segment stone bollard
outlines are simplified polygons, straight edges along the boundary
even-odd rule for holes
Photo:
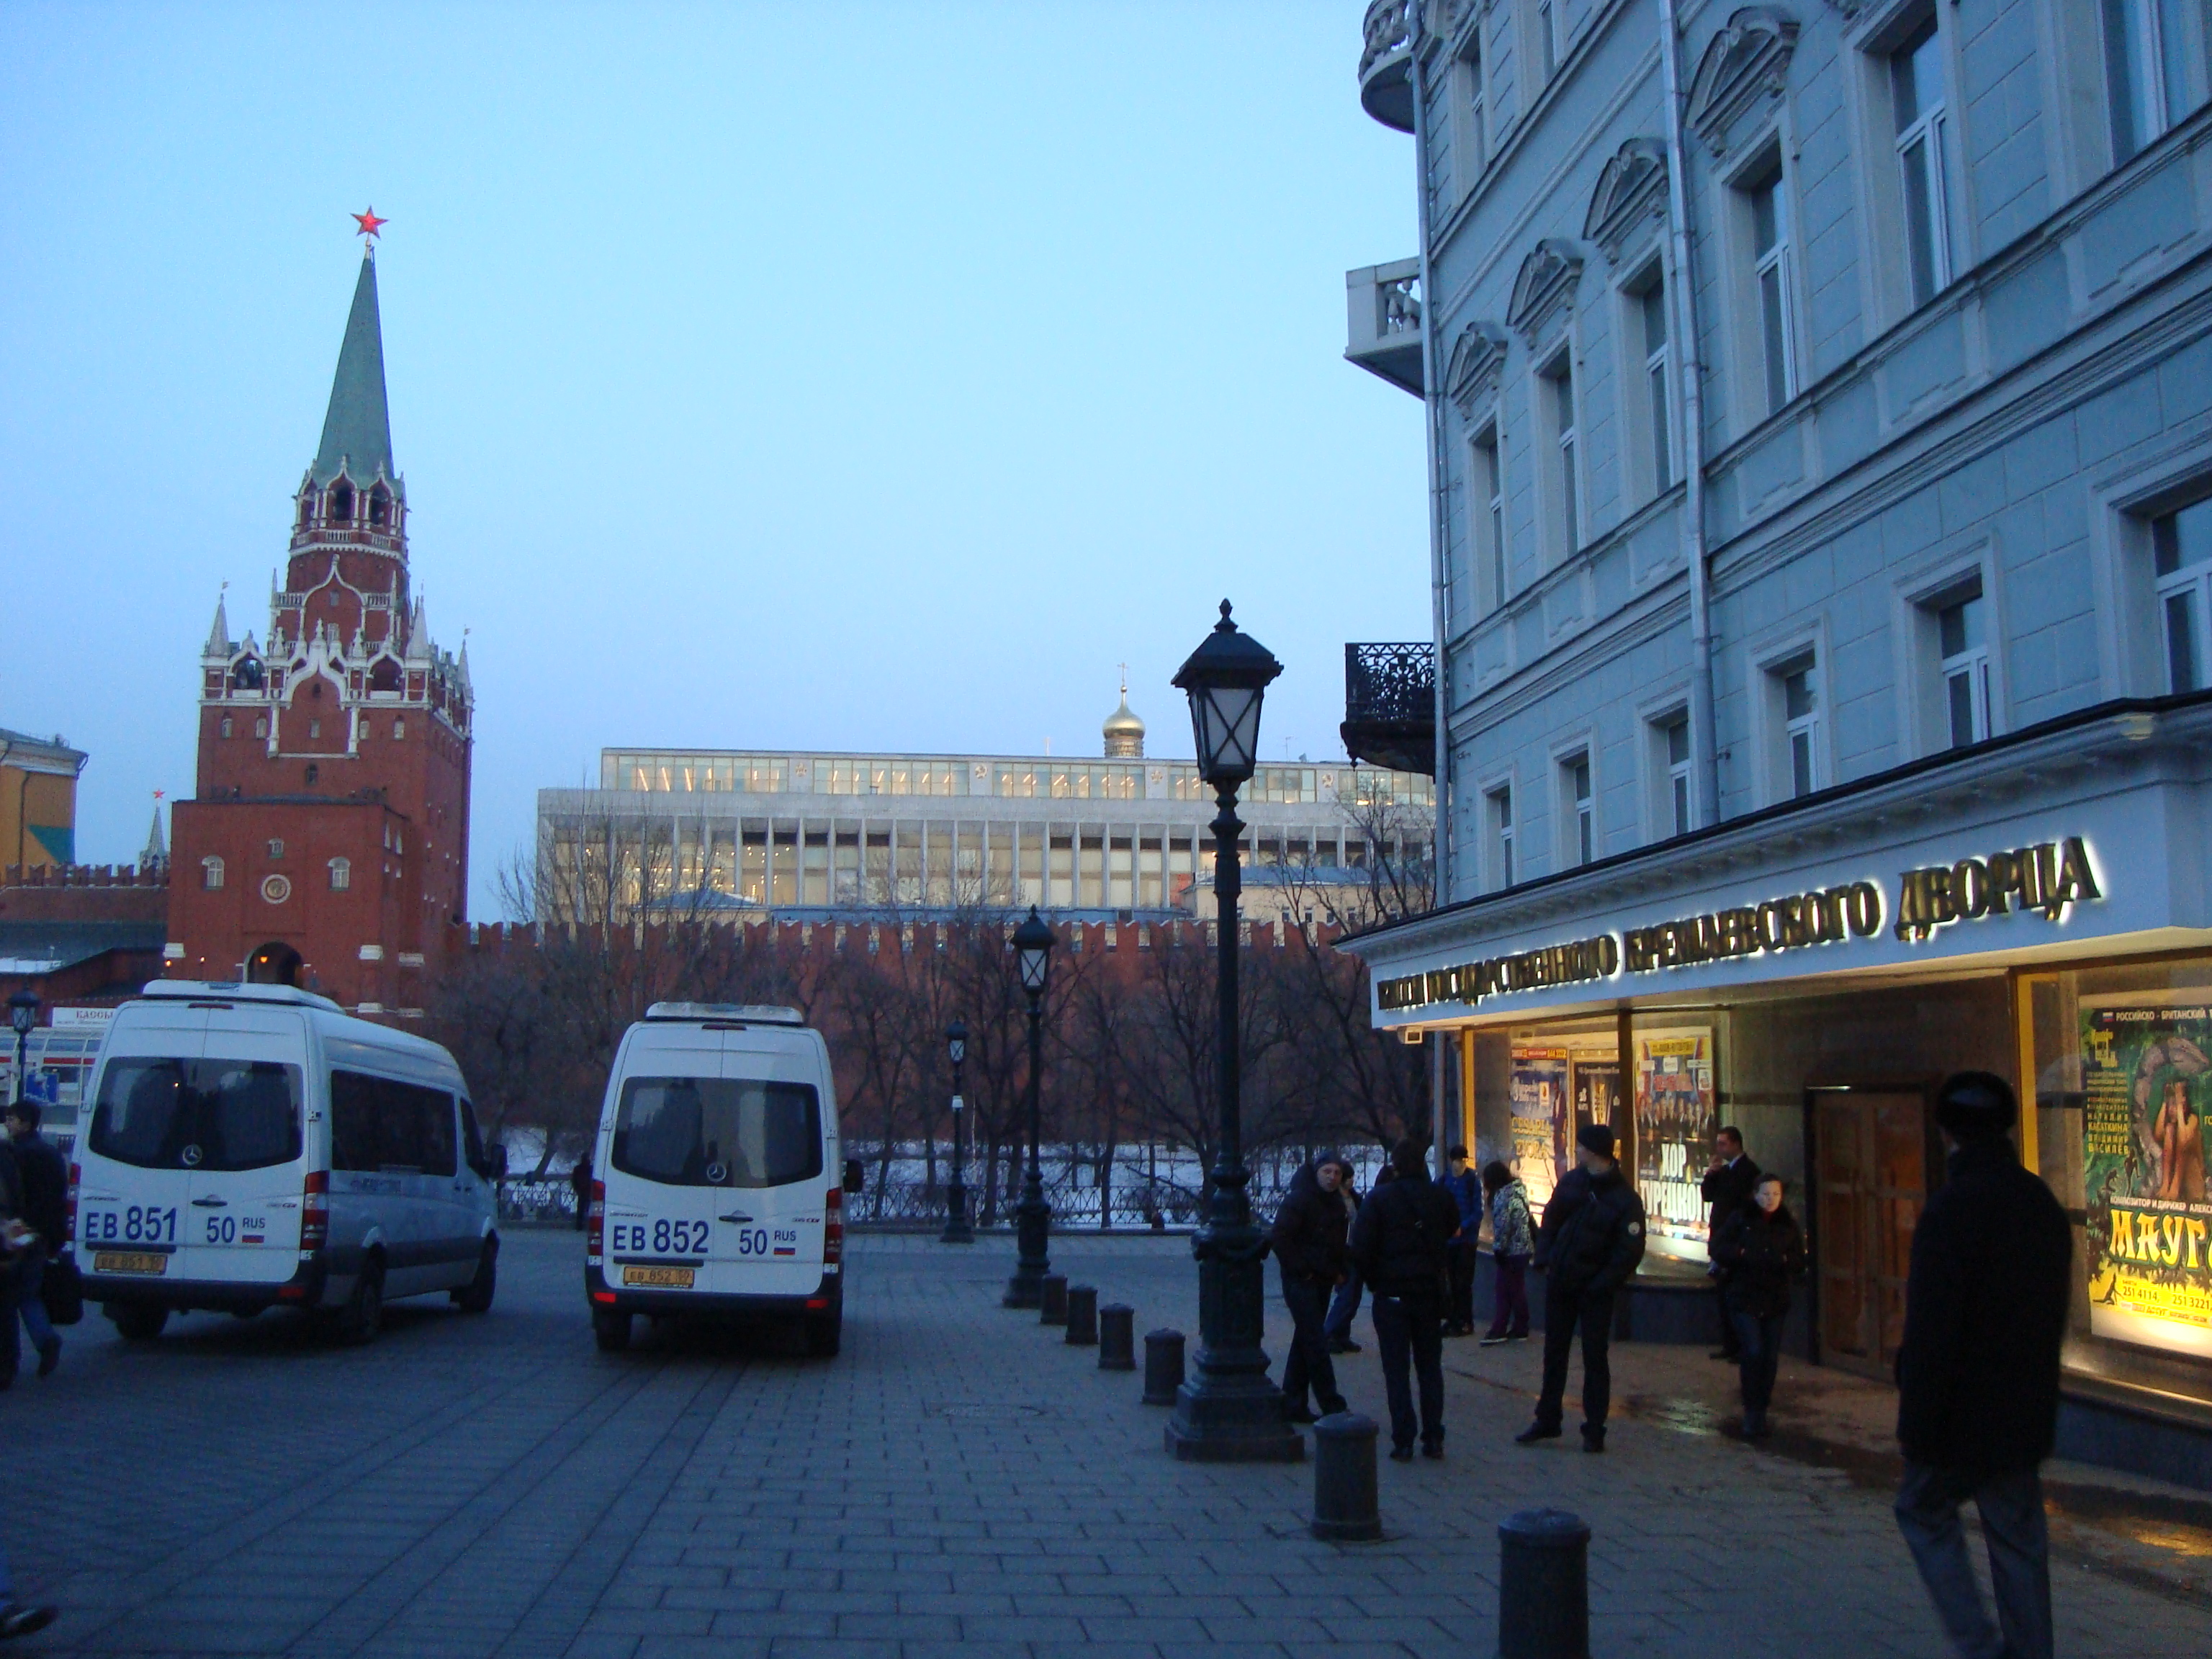
[[[1146,1334],[1145,1385],[1142,1404],[1172,1407],[1185,1377],[1184,1352],[1185,1338],[1182,1332],[1163,1328]]]
[[[1564,1510],[1543,1509],[1517,1512],[1500,1524],[1499,1659],[1589,1659],[1587,1555],[1591,1529],[1577,1516]]]
[[[1067,1280],[1064,1274],[1053,1273],[1045,1275],[1042,1283],[1040,1322],[1045,1325],[1066,1325],[1067,1319]]]
[[[1099,1309],[1100,1345],[1099,1370],[1130,1371],[1136,1368],[1133,1354],[1133,1310],[1127,1304],[1108,1304]]]
[[[1310,1529],[1316,1538],[1327,1540],[1372,1540],[1382,1537],[1376,1475],[1377,1423],[1369,1417],[1347,1412],[1324,1416],[1315,1425],[1315,1491]]]
[[[1067,1291],[1066,1343],[1071,1346],[1096,1346],[1098,1341],[1097,1322],[1097,1292],[1095,1287],[1088,1285],[1071,1285]]]

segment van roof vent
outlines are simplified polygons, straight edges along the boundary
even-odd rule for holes
[[[141,994],[147,999],[259,1002],[319,1009],[341,1015],[346,1012],[340,1005],[326,997],[289,986],[237,981],[201,981],[181,980],[161,980],[147,982]]]
[[[805,1018],[799,1011],[788,1007],[764,1005],[740,1005],[683,1002],[661,1002],[650,1006],[645,1018],[649,1021],[726,1021],[750,1024],[805,1026]]]

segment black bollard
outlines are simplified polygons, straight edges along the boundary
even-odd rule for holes
[[[1096,1346],[1098,1341],[1097,1322],[1097,1292],[1095,1287],[1088,1285],[1070,1285],[1067,1291],[1066,1342],[1071,1346]]]
[[[1067,1319],[1067,1280],[1064,1274],[1047,1274],[1042,1281],[1040,1322],[1045,1325],[1066,1325]]]
[[[1147,1333],[1146,1339],[1145,1384],[1142,1404],[1172,1407],[1185,1377],[1184,1352],[1185,1338],[1182,1332],[1164,1328]]]
[[[1133,1310],[1127,1304],[1108,1304],[1099,1309],[1100,1340],[1099,1370],[1132,1371],[1135,1366],[1133,1353]]]
[[[1381,1538],[1376,1454],[1379,1427],[1374,1419],[1347,1412],[1322,1417],[1315,1425],[1315,1491],[1310,1529],[1316,1538],[1326,1540],[1371,1540]]]
[[[1500,1524],[1499,1659],[1587,1659],[1589,1653],[1587,1558],[1591,1529],[1577,1516],[1564,1510],[1543,1509],[1517,1512]]]

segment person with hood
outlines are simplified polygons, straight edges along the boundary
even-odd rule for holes
[[[1492,1321],[1480,1344],[1486,1346],[1527,1340],[1531,1322],[1525,1278],[1534,1249],[1533,1222],[1525,1186],[1504,1161],[1493,1160],[1484,1168],[1482,1178],[1492,1230],[1494,1281]]]
[[[1446,1314],[1443,1334],[1447,1336],[1463,1336],[1474,1334],[1473,1289],[1485,1206],[1481,1184],[1476,1171],[1469,1165],[1468,1148],[1455,1144],[1447,1150],[1448,1172],[1441,1184],[1456,1203],[1461,1222],[1449,1249],[1449,1304]]]
[[[1894,1505],[1899,1524],[1954,1649],[1962,1655],[2048,1659],[2053,1650],[2048,1536],[2038,1466],[2054,1449],[2061,1358],[2073,1272],[2073,1229],[2049,1187],[2022,1166],[2008,1135],[2019,1112],[2010,1085],[1989,1072],[1962,1072],[1948,1078],[1938,1090],[1934,1113],[1949,1156],[1946,1180],[1927,1200],[1912,1237],[1903,1339],[1898,1353],[1899,1437],[1906,1468]],[[1993,1628],[1973,1575],[1959,1510],[1971,1498],[1978,1510],[1999,1618]]]
[[[1380,1182],[1360,1211],[1350,1240],[1351,1259],[1371,1291],[1371,1316],[1390,1408],[1393,1461],[1410,1460],[1417,1434],[1425,1456],[1443,1457],[1442,1321],[1448,1273],[1449,1242],[1459,1229],[1458,1209],[1449,1194],[1428,1177],[1420,1142],[1405,1138],[1393,1148],[1387,1185]],[[1417,1419],[1408,1371],[1419,1373],[1419,1409]]]
[[[1298,1170],[1276,1215],[1269,1241],[1279,1264],[1282,1293],[1295,1328],[1283,1375],[1284,1408],[1291,1422],[1304,1424],[1318,1420],[1307,1404],[1310,1390],[1322,1416],[1344,1412],[1348,1406],[1337,1389],[1324,1328],[1331,1295],[1349,1276],[1346,1240],[1349,1218],[1339,1192],[1349,1167],[1333,1153],[1325,1154]]]
[[[1806,1273],[1806,1248],[1802,1231],[1784,1203],[1785,1184],[1781,1176],[1764,1173],[1753,1189],[1752,1202],[1734,1211],[1711,1245],[1711,1260],[1723,1270],[1726,1297],[1736,1341],[1743,1411],[1742,1432],[1747,1438],[1763,1438],[1778,1364],[1780,1340],[1790,1303],[1790,1285]]]
[[[1561,1437],[1566,1376],[1571,1346],[1579,1328],[1584,1357],[1583,1449],[1592,1454],[1603,1452],[1610,1392],[1609,1343],[1616,1295],[1641,1262],[1645,1247],[1644,1206],[1614,1158],[1615,1137],[1609,1125],[1593,1123],[1578,1130],[1577,1167],[1561,1178],[1549,1201],[1535,1240],[1534,1262],[1547,1272],[1543,1381],[1533,1424],[1516,1438],[1524,1445]]]

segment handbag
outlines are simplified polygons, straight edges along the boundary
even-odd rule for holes
[[[51,1322],[57,1326],[73,1326],[82,1322],[84,1307],[82,1275],[73,1256],[64,1255],[46,1261],[40,1283],[40,1297]]]

